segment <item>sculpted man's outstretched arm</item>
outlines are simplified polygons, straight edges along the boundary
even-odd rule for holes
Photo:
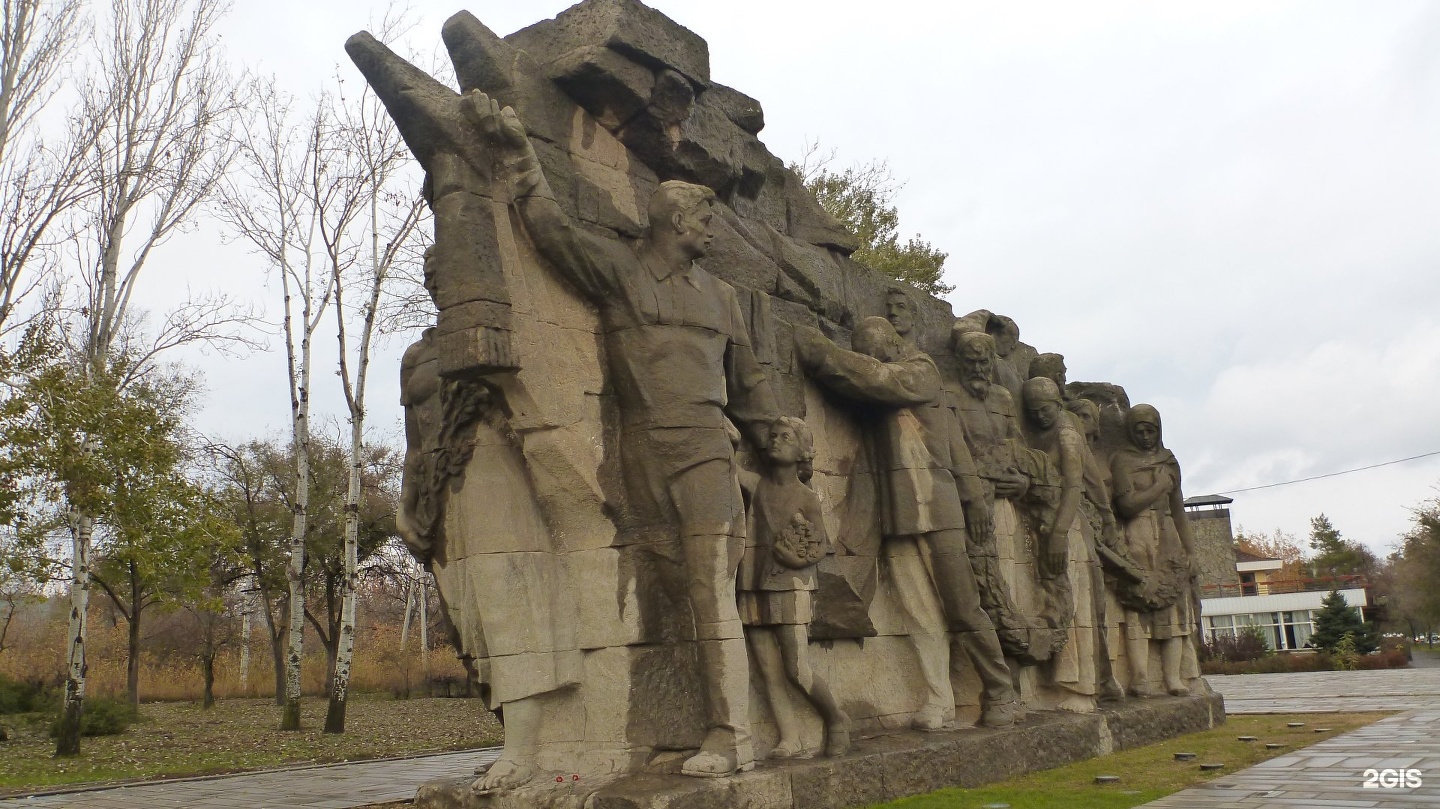
[[[899,407],[923,404],[934,400],[941,392],[939,373],[930,374],[922,364],[884,362],[873,357],[841,348],[813,327],[801,326],[794,331],[797,357],[804,368],[818,382],[842,395],[859,400]]]

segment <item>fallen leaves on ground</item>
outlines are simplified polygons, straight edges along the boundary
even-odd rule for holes
[[[394,700],[382,695],[353,695],[347,710],[345,734],[322,734],[326,706],[323,700],[306,700],[300,732],[278,732],[282,709],[269,700],[223,700],[210,710],[202,710],[198,703],[156,703],[141,706],[142,721],[117,736],[84,738],[81,757],[53,759],[54,743],[46,734],[50,716],[6,716],[5,723],[15,731],[12,741],[0,743],[0,797],[25,793],[45,787],[166,776],[213,774],[287,765],[325,763],[499,745],[502,738],[500,727],[479,699],[428,699]]]

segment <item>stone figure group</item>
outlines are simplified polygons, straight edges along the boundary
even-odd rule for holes
[[[794,359],[811,385],[852,407],[877,481],[879,530],[888,561],[915,568],[896,579],[905,614],[927,587],[939,601],[949,648],[916,650],[928,660],[912,727],[928,731],[957,726],[951,681],[968,665],[982,685],[979,725],[1003,728],[1024,714],[1024,691],[1050,687],[1065,694],[1053,707],[1093,710],[1095,699],[1122,698],[1110,653],[1111,617],[1125,639],[1131,696],[1149,697],[1149,643],[1158,644],[1164,690],[1185,695],[1184,644],[1194,623],[1178,463],[1161,442],[1159,414],[1147,404],[1130,407],[1123,418],[1128,445],[1098,459],[1099,407],[1067,391],[1063,357],[1042,353],[1022,369],[1002,356],[981,315],[955,321],[947,374],[912,341],[916,313],[909,292],[891,288],[882,315],[860,319],[845,347],[812,326],[794,328]],[[749,661],[753,659],[779,735],[768,758],[845,754],[852,729],[841,695],[812,664],[808,631],[816,609],[817,571],[833,549],[820,494],[809,486],[817,450],[811,427],[781,410],[755,354],[735,289],[695,264],[712,246],[715,192],[680,180],[660,183],[648,204],[649,230],[634,246],[603,240],[583,231],[561,208],[515,111],[476,91],[465,97],[464,113],[499,167],[496,177],[540,257],[598,310],[619,424],[618,444],[628,523],[675,534],[680,598],[690,614],[682,637],[694,644],[704,710],[704,737],[679,770],[693,776],[723,776],[752,767],[757,757],[751,730]],[[505,755],[475,783],[481,792],[516,787],[534,776],[540,719],[538,695],[577,683],[580,674],[555,612],[572,614],[546,548],[544,518],[535,502],[483,504],[503,520],[505,555],[472,554],[461,549],[486,538],[437,531],[437,499],[478,454],[499,474],[524,478],[524,457],[506,435],[500,390],[441,379],[431,331],[407,353],[402,374],[409,436],[402,529],[415,552],[434,570],[459,650],[506,725]],[[823,745],[811,749],[802,738],[797,695],[823,722]],[[1019,330],[1006,318],[999,333],[1014,346]],[[526,655],[494,654],[518,641]],[[749,469],[736,452],[749,447]]]
[[[461,92],[431,78],[362,32],[346,46],[424,168],[436,234],[423,268],[438,319],[403,356],[401,378],[407,440],[399,533],[436,579],[451,640],[475,687],[506,728],[503,754],[472,782],[475,793],[501,795],[559,772],[596,779],[648,771],[719,778],[752,768],[757,760],[844,755],[858,734],[1007,727],[1038,710],[1094,711],[1102,701],[1180,695],[1201,687],[1195,657],[1196,590],[1178,461],[1163,445],[1159,414],[1110,384],[1068,382],[1063,357],[1026,346],[1013,319],[982,309],[956,319],[947,305],[851,262],[855,243],[755,136],[764,123],[757,101],[711,81],[703,40],[633,0],[587,0],[559,17],[500,39],[464,11],[443,28]]]

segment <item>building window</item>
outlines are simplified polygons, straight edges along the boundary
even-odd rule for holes
[[[1205,616],[1207,639],[1212,643],[1219,637],[1234,638],[1236,634],[1234,616],[1222,615],[1218,616]]]
[[[1244,628],[1253,627],[1259,630],[1268,648],[1272,650],[1296,650],[1305,648],[1314,630],[1312,610],[1209,616],[1204,617],[1207,639],[1212,643],[1219,637],[1235,638]]]

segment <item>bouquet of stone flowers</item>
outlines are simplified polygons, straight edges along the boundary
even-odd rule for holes
[[[1183,560],[1169,559],[1160,564],[1156,570],[1146,571],[1140,581],[1120,580],[1116,598],[1127,608],[1141,612],[1157,611],[1174,605],[1187,594],[1189,587],[1189,567]]]
[[[793,516],[789,524],[775,536],[771,554],[779,564],[791,569],[804,569],[817,563],[825,556],[825,548],[813,525],[801,512],[797,511]]]

